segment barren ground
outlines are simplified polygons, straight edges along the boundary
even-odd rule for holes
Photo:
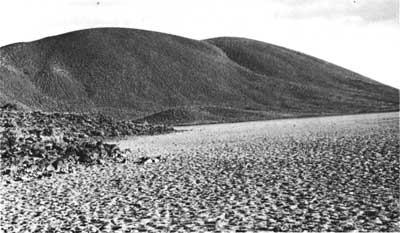
[[[65,232],[96,231],[124,232],[135,231],[215,231],[219,230],[244,231],[262,230],[269,231],[348,231],[352,230],[367,231],[400,231],[399,203],[399,113],[383,113],[362,115],[208,125],[176,128],[181,132],[164,135],[135,137],[118,142],[122,148],[131,148],[134,156],[162,156],[160,161],[139,165],[132,161],[122,164],[81,168],[75,173],[25,182],[1,183],[1,228],[7,232],[61,231]]]

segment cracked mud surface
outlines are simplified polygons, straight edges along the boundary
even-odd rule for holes
[[[183,127],[178,128],[181,132],[164,135],[136,137],[118,143],[123,148],[130,148],[135,156],[162,156],[159,162],[140,165],[133,163],[134,158],[126,163],[78,169],[76,173],[25,182],[1,183],[1,227],[4,232],[42,231],[83,232],[182,231],[305,231],[400,231],[399,172],[399,113],[366,114],[365,115],[254,122]]]

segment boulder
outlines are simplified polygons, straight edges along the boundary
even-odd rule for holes
[[[27,177],[36,177],[49,176],[54,173],[62,173],[73,172],[77,162],[90,165],[99,164],[104,165],[108,163],[124,163],[132,152],[128,150],[121,151],[116,144],[105,143],[101,140],[94,140],[99,138],[116,136],[137,135],[167,132],[167,128],[158,126],[137,124],[132,121],[116,121],[110,117],[102,116],[94,116],[86,114],[62,113],[45,113],[38,111],[30,112],[12,111],[8,111],[12,106],[3,106],[0,116],[0,129],[3,129],[0,136],[0,146],[1,168],[0,173],[14,177],[14,179],[23,180]],[[150,158],[146,157],[135,161],[139,164],[154,162],[158,162],[159,158]]]
[[[11,103],[7,103],[5,104],[0,108],[3,110],[11,111],[15,111],[19,109],[18,108],[16,104]]]

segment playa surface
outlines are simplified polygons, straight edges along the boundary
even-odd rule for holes
[[[170,231],[293,231],[400,231],[399,204],[399,113],[380,113],[375,114],[280,120],[178,127],[178,132],[162,135],[133,137],[117,142],[120,147],[131,149],[132,155],[126,163],[87,167],[82,166],[74,173],[24,182],[1,183],[1,228],[5,232],[42,231],[49,230],[67,232],[89,231],[93,232]],[[161,158],[141,164],[134,163],[135,158],[144,156]]]

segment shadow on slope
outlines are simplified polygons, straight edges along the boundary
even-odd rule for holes
[[[295,116],[306,115],[345,114],[364,112],[393,111],[399,109],[399,93],[397,89],[383,85],[355,73],[315,58],[291,50],[261,42],[242,38],[217,38],[204,41],[198,41],[172,35],[148,31],[118,28],[98,28],[72,32],[28,43],[19,43],[0,48],[0,103],[13,102],[31,109],[54,111],[101,113],[124,119],[141,118],[159,112],[166,111],[166,118],[173,116],[184,119],[206,122],[213,121],[235,121],[251,119],[269,119],[271,112],[276,118],[287,115]],[[185,105],[184,112],[191,108],[188,114],[173,112]],[[215,106],[219,111],[213,110],[208,106]]]

